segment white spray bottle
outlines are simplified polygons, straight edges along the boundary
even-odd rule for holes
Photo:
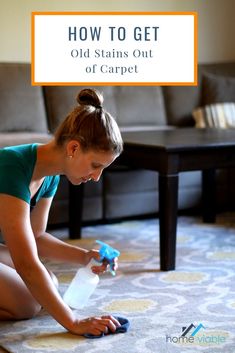
[[[106,244],[98,240],[96,242],[102,246],[99,251],[100,257],[100,262],[93,259],[89,262],[87,266],[79,269],[76,274],[65,293],[63,297],[64,301],[72,308],[76,309],[80,309],[84,307],[87,303],[90,297],[94,291],[99,282],[99,276],[92,272],[91,268],[100,264],[104,260],[108,261],[111,273],[115,276],[115,272],[113,268],[114,264],[114,258],[119,256],[120,252],[107,244]]]

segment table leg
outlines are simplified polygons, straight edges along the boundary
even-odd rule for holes
[[[82,219],[83,203],[84,185],[82,184],[78,186],[75,186],[70,183],[69,184],[69,238],[72,239],[80,239],[81,237]]]
[[[178,173],[173,175],[159,175],[159,212],[160,234],[160,269],[164,271],[173,270],[175,269],[176,243],[177,219],[178,197]]]
[[[214,223],[216,219],[216,171],[217,170],[213,169],[202,170],[202,193],[203,221],[207,223]]]

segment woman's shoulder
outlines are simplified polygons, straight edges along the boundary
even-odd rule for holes
[[[33,152],[35,148],[35,144],[29,144],[25,145],[20,145],[5,147],[1,149],[0,150],[0,164],[3,165],[8,165],[14,163],[19,164],[17,163],[22,163],[22,161],[27,160],[29,157]]]
[[[20,156],[18,152],[13,149],[9,148],[4,148],[0,150],[0,164],[12,164],[10,163],[15,162],[20,159]]]

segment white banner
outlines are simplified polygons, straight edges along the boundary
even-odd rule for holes
[[[32,17],[32,85],[74,85],[78,84],[111,85],[197,85],[197,13],[191,13],[72,13],[50,13],[33,12]]]

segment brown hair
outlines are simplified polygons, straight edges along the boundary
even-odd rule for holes
[[[55,133],[55,140],[58,146],[62,146],[65,142],[73,139],[78,140],[83,151],[91,150],[102,151],[111,151],[118,155],[123,151],[123,143],[120,131],[115,120],[103,107],[103,97],[101,93],[94,89],[82,89],[77,96],[77,101],[79,104],[66,118],[59,126]]]

